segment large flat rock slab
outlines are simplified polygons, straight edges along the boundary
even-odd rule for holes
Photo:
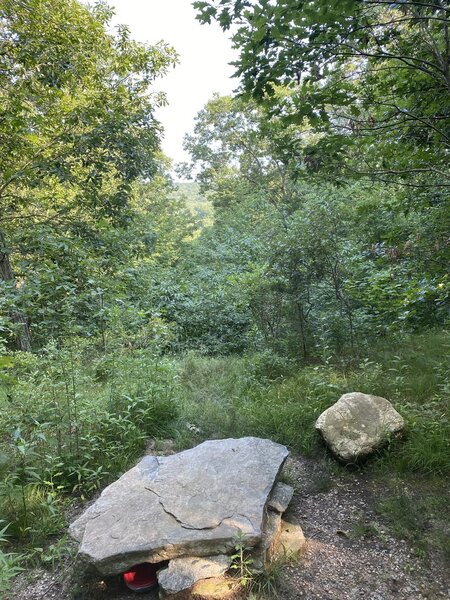
[[[357,392],[345,394],[332,406],[322,413],[316,421],[316,427],[322,435],[325,441],[335,455],[345,461],[353,461],[366,456],[374,451],[389,439],[392,435],[400,432],[404,427],[404,421],[400,414],[395,410],[390,402],[384,398]]]
[[[257,545],[261,539],[264,513],[269,495],[288,453],[286,448],[269,440],[248,438],[207,441],[192,449],[167,457],[147,456],[118,480],[106,488],[98,500],[78,519],[70,526],[69,533],[80,542],[79,553],[80,558],[96,567],[99,572],[105,575],[117,574],[138,563],[145,562],[154,563],[182,556],[209,556],[227,553],[234,549],[237,532],[241,531],[248,546]]]

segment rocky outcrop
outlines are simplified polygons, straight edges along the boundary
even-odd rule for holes
[[[231,553],[235,547],[237,532],[243,537],[246,546],[256,546],[261,543],[268,499],[288,452],[286,448],[269,440],[249,437],[247,438],[207,441],[192,449],[166,457],[146,456],[141,462],[104,490],[99,499],[78,519],[71,525],[69,533],[80,542],[79,556],[105,575],[118,574],[138,563],[147,562],[155,563],[184,556],[205,557]]]
[[[317,420],[316,427],[322,435],[325,441],[335,455],[347,462],[354,461],[370,454],[386,442],[392,435],[400,432],[404,427],[404,420],[394,408],[389,401],[381,397],[355,392],[345,394],[332,406],[322,413]]]

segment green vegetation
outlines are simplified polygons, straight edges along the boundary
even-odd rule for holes
[[[381,493],[377,489],[377,498],[372,501],[372,507],[376,517],[369,520],[366,515],[360,514],[353,524],[351,534],[355,538],[377,538],[384,542],[387,535],[392,535],[399,539],[407,541],[417,556],[433,560],[436,556],[442,558],[445,564],[450,564],[450,533],[448,526],[450,511],[446,497],[446,482],[434,477],[416,477],[413,481],[399,477],[394,471],[377,482],[382,484],[384,489]]]
[[[91,342],[72,340],[68,347],[51,344],[37,354],[14,353],[14,363],[3,369],[0,403],[5,409],[2,414],[0,513],[6,523],[3,560],[12,576],[20,564],[53,564],[71,554],[66,541],[55,545],[54,539],[63,533],[67,525],[65,514],[72,501],[85,498],[127,469],[144,451],[146,440],[174,438],[178,449],[189,447],[206,439],[252,435],[272,438],[307,456],[324,456],[325,450],[314,428],[315,418],[344,392],[356,389],[367,392],[374,390],[390,399],[407,420],[406,439],[395,441],[362,467],[379,473],[380,478],[419,476],[425,484],[450,473],[450,418],[445,387],[447,382],[445,352],[449,336],[432,332],[403,338],[401,347],[383,343],[374,348],[370,359],[345,368],[328,365],[302,366],[267,352],[241,356],[207,357],[191,352],[182,357],[162,355],[157,344],[143,349],[117,347],[106,353]],[[380,514],[393,523],[393,533],[416,543],[421,530],[413,517],[442,512],[435,504],[445,499],[438,485],[436,492],[424,497],[414,509],[405,511],[403,520],[395,516],[406,499],[395,490],[379,506]],[[355,523],[355,535],[378,535],[372,524]],[[444,528],[434,546],[448,553],[448,540]],[[317,481],[317,491],[329,490],[330,480]],[[431,552],[433,538],[419,547]]]
[[[450,565],[450,532],[448,528],[450,513],[448,503],[445,499],[445,491],[437,482],[429,481],[420,481],[414,491],[404,492],[394,488],[393,493],[377,504],[376,508],[382,522],[386,524],[389,531],[398,538],[406,540],[410,542],[418,555],[432,557],[441,554],[446,562]]]
[[[174,184],[168,174],[169,162],[159,151],[160,127],[152,113],[165,99],[152,85],[177,60],[174,50],[162,44],[152,47],[134,42],[124,26],[110,33],[111,10],[101,2],[91,9],[75,0],[0,0],[0,85],[0,409],[0,592],[7,590],[17,573],[33,564],[54,568],[70,556],[70,545],[64,536],[69,512],[127,469],[145,450],[147,442],[169,438],[181,449],[213,437],[259,435],[287,444],[294,451],[317,458],[327,454],[313,427],[318,415],[347,391],[361,391],[387,397],[407,420],[407,432],[357,469],[366,469],[394,488],[377,506],[380,522],[427,554],[436,550],[448,557],[449,545],[445,528],[436,536],[427,526],[446,510],[442,489],[450,474],[450,438],[448,336],[448,125],[448,10],[439,2],[272,2],[196,1],[201,21],[217,18],[224,29],[239,19],[235,38],[244,93],[237,98],[214,96],[198,115],[194,131],[185,140],[192,162],[179,167],[184,176],[196,176],[196,182]],[[379,535],[380,528],[362,517],[355,525],[355,536]],[[414,478],[422,483],[415,499],[400,486]],[[277,567],[260,585],[274,587]],[[316,488],[326,492],[331,480],[325,475]]]
[[[407,421],[406,439],[395,441],[376,458],[374,466],[381,472],[438,474],[445,475],[450,473],[450,414],[447,400],[448,366],[446,358],[449,341],[448,335],[433,331],[426,334],[404,337],[398,348],[392,343],[380,343],[372,349],[370,358],[347,368],[320,365],[300,367],[293,362],[284,364],[280,371],[280,358],[267,353],[239,358],[232,357],[210,358],[188,355],[180,362],[180,378],[183,419],[195,427],[193,434],[179,427],[184,444],[211,437],[224,437],[236,435],[257,435],[274,439],[308,456],[320,451],[320,442],[314,430],[314,423],[320,413],[334,403],[341,394],[355,389],[366,394],[375,389],[379,394],[390,399]]]

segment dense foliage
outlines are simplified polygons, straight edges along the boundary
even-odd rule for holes
[[[92,294],[98,286],[87,265],[81,266],[87,247],[90,261],[95,261],[95,251],[101,244],[119,246],[110,239],[115,227],[125,226],[130,219],[129,202],[134,181],[140,177],[152,177],[158,169],[159,127],[153,116],[153,109],[165,99],[148,91],[150,83],[173,63],[176,54],[167,46],[148,47],[132,41],[126,28],[120,28],[113,36],[106,29],[112,13],[102,2],[90,11],[74,0],[32,0],[21,2],[2,0],[0,7],[1,48],[0,63],[1,106],[0,135],[2,150],[0,161],[0,276],[2,313],[6,313],[16,336],[20,349],[31,350],[30,326],[40,326],[43,320],[54,320],[54,329],[59,327],[57,315],[68,311],[67,295],[76,295],[78,304],[90,286]],[[36,337],[44,340],[53,331],[37,330]],[[31,307],[41,316],[30,315]]]
[[[174,50],[165,45],[149,46],[134,42],[125,26],[111,30],[111,10],[101,2],[90,8],[75,0],[0,0],[0,511],[0,594],[25,564],[44,563],[53,566],[71,550],[64,538],[48,540],[65,529],[66,508],[76,499],[78,503],[126,469],[148,444],[169,436],[180,449],[212,436],[265,435],[310,455],[325,454],[312,425],[319,414],[344,392],[357,390],[389,397],[406,418],[407,439],[392,444],[371,463],[380,472],[446,477],[449,473],[448,336],[443,330],[448,323],[449,123],[449,10],[444,2],[217,0],[195,2],[202,22],[214,20],[233,31],[242,91],[236,98],[214,96],[197,115],[194,129],[184,141],[192,160],[178,171],[197,182],[174,184],[168,174],[170,162],[159,152],[161,128],[153,111],[166,100],[153,90],[153,82],[177,61]]]
[[[447,189],[450,184],[448,166],[450,111],[450,89],[449,6],[440,0],[386,2],[382,0],[333,0],[325,3],[320,0],[216,0],[195,2],[201,21],[206,22],[216,19],[225,30],[235,25],[233,40],[239,52],[237,74],[242,77],[242,89],[283,116],[285,123],[301,124],[305,119],[324,136],[309,146],[302,160],[323,166],[327,162],[351,172],[365,173],[386,180],[400,180],[411,185],[433,185]]]
[[[375,336],[394,330],[411,330],[445,323],[448,295],[446,221],[448,203],[433,200],[433,192],[418,192],[402,186],[349,180],[345,186],[299,176],[296,160],[286,149],[285,142],[298,128],[291,125],[287,128],[280,117],[268,118],[266,112],[251,102],[215,97],[199,115],[194,134],[187,137],[186,143],[202,186],[215,206],[215,224],[195,243],[208,247],[209,255],[217,256],[216,272],[228,271],[228,293],[236,286],[239,291],[239,319],[243,292],[249,309],[248,330],[271,346],[304,357],[354,354]],[[310,128],[302,127],[300,133],[307,144],[315,135]],[[221,244],[211,252],[211,239]]]

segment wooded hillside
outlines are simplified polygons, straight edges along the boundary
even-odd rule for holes
[[[169,159],[160,152],[161,128],[153,113],[166,99],[153,85],[177,62],[176,50],[163,43],[151,46],[134,41],[127,27],[111,28],[112,10],[102,2],[89,7],[77,0],[0,0],[0,476],[0,592],[8,593],[22,569],[63,564],[72,551],[64,537],[67,511],[128,468],[151,440],[171,439],[181,449],[210,437],[262,435],[312,457],[326,454],[313,428],[314,420],[344,392],[356,390],[388,397],[407,420],[408,435],[377,455],[367,468],[409,477],[448,478],[450,465],[450,431],[448,363],[450,176],[450,9],[445,1],[317,0],[218,0],[194,2],[201,23],[216,22],[231,35],[239,54],[235,68],[239,90],[235,97],[214,95],[197,116],[194,130],[184,140],[191,161],[176,167],[181,182],[174,182]],[[449,558],[449,533],[441,530],[429,544]]]

